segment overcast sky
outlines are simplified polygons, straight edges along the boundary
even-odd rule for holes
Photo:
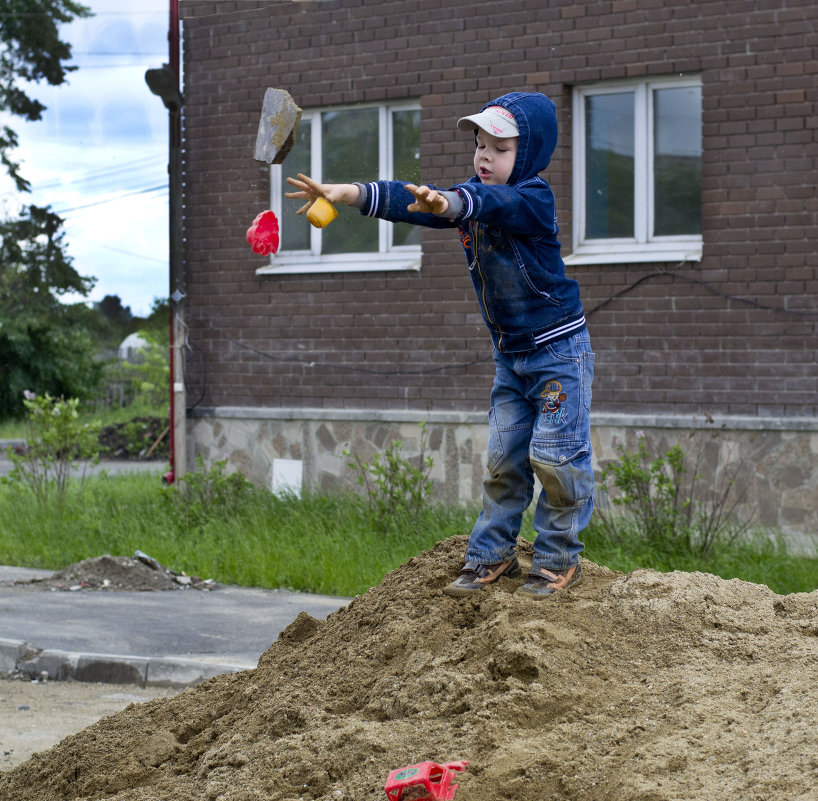
[[[42,121],[31,123],[2,114],[0,120],[17,132],[21,144],[10,156],[21,163],[21,174],[32,183],[32,193],[16,193],[7,177],[0,179],[0,197],[4,216],[14,216],[23,204],[48,205],[65,219],[67,249],[79,274],[98,278],[89,300],[100,300],[106,295],[118,295],[135,315],[146,316],[154,299],[168,295],[168,183],[167,166],[168,114],[159,98],[151,94],[144,80],[145,70],[168,61],[168,0],[82,0],[96,15],[61,27],[61,39],[72,43],[72,63],[79,67],[62,86],[33,85],[28,92],[47,106]]]

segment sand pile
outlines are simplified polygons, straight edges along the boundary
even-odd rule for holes
[[[554,600],[539,604],[510,594],[519,581],[492,588],[478,599],[447,599],[439,590],[459,570],[466,538],[454,538],[415,558],[323,623],[302,613],[262,657],[256,670],[217,678],[177,696],[133,706],[94,725],[0,777],[2,801],[92,799],[187,801],[385,800],[383,786],[390,769],[422,761],[470,760],[466,772],[458,776],[457,801],[579,801],[650,801],[693,800],[790,801],[815,799],[818,773],[818,593],[779,596],[762,586],[700,574],[637,571],[621,576],[586,561],[586,583]]]

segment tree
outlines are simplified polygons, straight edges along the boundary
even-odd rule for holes
[[[23,393],[26,389],[39,394],[83,398],[91,396],[99,384],[103,365],[94,357],[98,346],[89,332],[88,315],[92,312],[83,304],[65,304],[59,299],[69,292],[87,296],[96,280],[79,275],[63,249],[62,219],[49,209],[32,205],[25,208],[19,219],[0,222],[0,377],[0,419],[19,416],[24,412]]]
[[[130,306],[122,306],[122,301],[118,295],[106,295],[102,300],[93,304],[92,309],[93,313],[90,320],[91,330],[98,342],[102,351],[109,357],[114,357],[121,342],[130,334],[138,330],[140,319],[133,316]]]
[[[58,26],[76,19],[91,16],[90,9],[71,0],[0,0],[0,107],[9,113],[32,121],[41,119],[45,106],[20,87],[20,83],[38,83],[44,80],[51,85],[61,85],[69,73],[77,68],[64,64],[71,56],[71,46],[60,39]],[[29,191],[30,183],[19,174],[19,164],[11,160],[10,152],[17,144],[17,134],[5,125],[0,132],[0,160],[20,191]]]
[[[148,331],[156,335],[153,338],[167,345],[169,342],[169,325],[170,303],[169,299],[165,297],[155,297],[153,301],[149,315],[144,320],[140,326],[140,330]]]
[[[121,298],[117,295],[106,295],[103,299],[95,304],[96,307],[105,319],[114,327],[123,331],[129,328],[133,323],[134,318],[130,307],[122,305]]]

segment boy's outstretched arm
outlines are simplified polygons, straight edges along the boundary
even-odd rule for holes
[[[297,214],[304,214],[320,196],[332,204],[340,203],[346,205],[354,205],[360,196],[360,188],[354,184],[339,184],[331,183],[319,184],[306,175],[299,173],[296,179],[287,176],[286,181],[299,191],[285,193],[285,198],[296,199],[306,199],[307,203],[297,210]]]

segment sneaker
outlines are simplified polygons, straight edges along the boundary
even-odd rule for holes
[[[551,571],[545,568],[532,568],[528,575],[526,582],[517,589],[515,594],[525,595],[532,598],[541,599],[549,597],[558,591],[579,585],[583,578],[581,566],[578,564],[567,569]]]
[[[501,577],[516,578],[522,573],[516,556],[512,556],[510,560],[493,564],[482,564],[472,561],[466,562],[457,579],[443,589],[444,594],[454,597],[464,597],[478,591],[483,590],[486,586],[495,582]]]

